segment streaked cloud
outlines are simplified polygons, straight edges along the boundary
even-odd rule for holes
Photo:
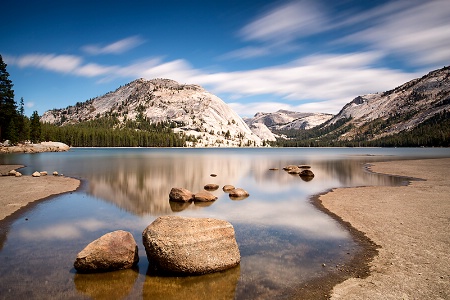
[[[8,56],[7,60],[9,64],[14,64],[22,68],[28,67],[32,67],[39,68],[61,73],[68,73],[72,72],[82,64],[82,58],[72,55],[41,54],[29,54],[24,56],[16,57]]]
[[[317,2],[311,1],[296,1],[287,3],[272,9],[258,17],[247,25],[243,27],[239,33],[244,40],[251,41],[268,42],[278,44],[285,44],[299,37],[308,36],[321,31],[327,27],[327,20],[317,5]]]
[[[145,42],[141,37],[137,36],[132,36],[127,38],[119,40],[105,46],[95,45],[87,45],[82,47],[82,50],[91,55],[108,54],[121,54],[130,50],[144,43]]]

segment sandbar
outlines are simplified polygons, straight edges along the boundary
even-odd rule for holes
[[[10,176],[0,176],[0,221],[4,219],[26,205],[35,201],[43,199],[51,196],[68,192],[74,191],[80,186],[80,182],[78,179],[62,176],[47,175],[39,177],[25,176],[18,177]],[[19,165],[0,165],[0,174],[6,174],[11,170],[23,167]]]
[[[374,163],[369,168],[372,172],[418,178],[424,180],[412,180],[408,186],[398,186],[346,188],[338,188],[317,198],[324,208],[360,232],[377,245],[378,252],[368,264],[370,272],[366,278],[350,278],[334,286],[331,292],[331,299],[450,299],[450,158],[438,159],[412,160],[381,162]]]

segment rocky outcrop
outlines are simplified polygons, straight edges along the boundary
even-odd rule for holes
[[[87,245],[77,256],[74,265],[75,269],[80,272],[85,273],[100,272],[117,270],[130,268],[138,262],[139,258],[137,245],[131,233],[121,230],[108,233]]]
[[[164,216],[158,218],[143,231],[143,242],[150,265],[158,271],[179,274],[190,274],[194,275],[210,273],[225,270],[234,267],[240,263],[240,252],[235,237],[234,227],[228,222],[221,220],[206,218],[189,218],[174,216]]]
[[[57,142],[42,142],[39,144],[29,144],[27,143],[23,144],[19,144],[15,146],[0,146],[0,153],[31,153],[54,152],[62,152],[67,151],[71,148],[69,146],[63,143]]]
[[[194,199],[194,193],[186,189],[182,188],[172,188],[169,194],[169,200],[177,202],[186,202],[190,201]]]

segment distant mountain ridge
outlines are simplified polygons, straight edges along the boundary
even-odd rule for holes
[[[232,110],[228,105],[219,98],[197,85],[180,84],[170,79],[156,79],[150,80],[138,79],[102,96],[62,109],[55,109],[45,112],[41,118],[42,122],[59,125],[74,124],[106,116],[116,116],[121,123],[143,117],[151,123],[169,121],[179,125],[173,130],[195,138],[195,142],[191,142],[186,146],[215,147],[258,146],[262,145],[261,139],[252,132],[239,115]]]
[[[422,77],[412,80],[393,89],[385,92],[373,94],[369,94],[357,97],[343,107],[341,111],[329,121],[329,125],[335,124],[336,122],[348,119],[344,126],[351,128],[340,136],[340,140],[351,140],[365,135],[368,140],[377,139],[386,136],[397,134],[403,131],[408,131],[413,129],[422,123],[436,115],[450,110],[450,67],[445,67],[440,69],[430,72]]]
[[[75,124],[104,117],[113,117],[124,124],[128,120],[144,120],[151,123],[168,122],[175,125],[172,131],[181,133],[188,137],[186,146],[218,147],[265,146],[269,140],[273,145],[286,146],[354,145],[354,142],[373,141],[388,137],[407,134],[419,130],[432,131],[438,127],[438,134],[431,138],[446,146],[444,139],[450,139],[450,124],[448,118],[450,114],[450,67],[444,67],[401,85],[389,91],[358,96],[344,106],[337,115],[318,113],[305,113],[281,110],[271,113],[258,113],[252,118],[242,118],[219,98],[197,85],[180,84],[170,79],[156,79],[150,80],[138,79],[102,96],[66,108],[47,111],[41,118],[43,122],[59,125]],[[419,142],[418,134],[427,135],[427,132],[417,133],[415,138]],[[440,122],[438,126],[433,126],[433,122]]]
[[[244,120],[253,132],[263,140],[274,141],[276,140],[276,136],[272,131],[281,130],[287,130],[291,129],[298,130],[305,130],[319,125],[327,121],[333,117],[333,114],[317,113],[306,113],[283,110],[279,110],[275,112],[269,113],[257,112],[253,118],[244,118]]]

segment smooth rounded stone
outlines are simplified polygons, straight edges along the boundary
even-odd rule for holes
[[[200,191],[194,195],[194,201],[206,202],[213,201],[217,200],[217,197],[209,192],[207,191]]]
[[[110,271],[130,268],[139,261],[138,248],[136,243],[131,233],[122,230],[118,230],[106,234],[89,244],[80,252],[78,254],[74,263],[74,266],[77,271],[84,273],[89,273]]]
[[[194,194],[190,191],[186,189],[182,188],[172,188],[169,194],[169,200],[179,202],[186,202],[190,201],[194,199]]]
[[[241,188],[235,188],[234,190],[230,191],[229,196],[231,199],[236,200],[241,200],[247,198],[249,195],[249,193],[245,190]]]
[[[308,165],[301,165],[297,167],[300,167],[298,168],[305,169],[309,169],[312,167]]]
[[[279,168],[271,168],[268,170],[275,171],[279,170]]]
[[[22,175],[22,173],[18,172],[16,172],[14,176],[17,177],[21,177]]]
[[[215,173],[209,175],[212,177],[217,177],[217,174],[213,174]]]
[[[289,174],[293,174],[296,175],[300,174],[302,170],[298,167],[294,168],[293,168],[287,171]]]
[[[197,275],[222,271],[234,267],[240,263],[240,252],[235,237],[235,232],[233,227],[229,222],[221,220],[209,218],[190,218],[175,216],[163,216],[158,218],[143,231],[143,242],[150,265],[157,272],[192,275]]]
[[[214,191],[218,189],[219,187],[219,185],[218,184],[214,184],[210,183],[211,184],[206,184],[204,187],[205,190],[209,190]]]
[[[289,171],[293,169],[297,169],[299,167],[296,165],[289,165],[282,168],[284,169],[282,170]]]
[[[58,176],[59,175],[57,171],[55,171],[52,173],[54,176]]]
[[[299,175],[301,177],[312,177],[316,176],[314,174],[311,170],[307,169],[306,170],[302,170]]]
[[[35,171],[32,175],[32,177],[40,177],[41,175],[41,173],[36,171],[36,173]]]
[[[223,186],[222,190],[225,192],[229,192],[235,189],[236,188],[232,185],[227,185]]]
[[[17,172],[16,170],[11,170],[8,172],[8,176],[16,176]]]
[[[40,172],[41,176],[47,176],[48,174],[48,172],[46,171],[42,171]]]

